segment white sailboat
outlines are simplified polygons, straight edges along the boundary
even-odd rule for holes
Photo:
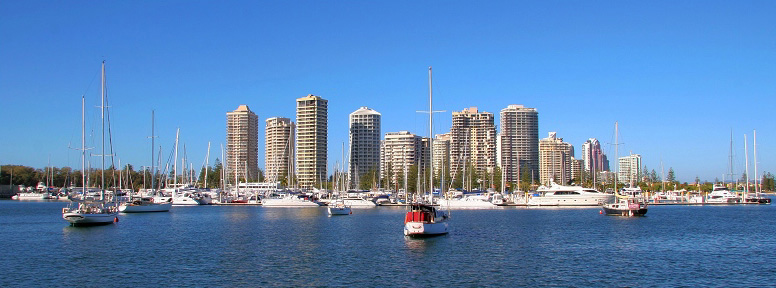
[[[132,195],[130,193],[130,201],[123,203],[119,206],[119,211],[123,213],[133,213],[156,212],[168,212],[172,205],[172,201],[158,202],[154,201],[154,197],[142,197],[138,199],[132,199]],[[151,155],[151,162],[152,164],[151,169],[152,173],[151,184],[152,190],[155,195],[155,186],[154,153],[154,113],[152,110],[152,116]]]
[[[118,210],[115,204],[115,195],[112,197],[110,202],[107,201],[105,193],[105,177],[104,173],[105,169],[105,111],[106,107],[105,102],[106,83],[105,78],[105,63],[103,60],[102,67],[102,89],[101,93],[102,97],[101,113],[102,125],[102,176],[99,199],[95,199],[87,196],[85,192],[81,198],[71,198],[71,204],[62,210],[62,217],[73,226],[80,226],[103,225],[112,223],[118,221]],[[82,96],[82,167],[83,183],[85,183],[86,172],[85,159],[85,137],[84,104],[85,100]]]
[[[428,203],[418,202],[410,204],[410,211],[406,212],[403,231],[405,236],[416,237],[424,237],[442,235],[449,233],[448,222],[449,217],[446,212],[438,209],[433,203],[433,173],[429,173]],[[429,68],[429,147],[433,147],[433,123],[432,94],[432,67]],[[433,153],[430,153],[432,158],[429,162],[430,164],[429,170],[433,172]]]

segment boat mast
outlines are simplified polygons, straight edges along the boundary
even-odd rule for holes
[[[82,148],[81,146],[82,154],[82,188],[83,186],[82,192],[85,197],[86,193],[86,186],[87,188],[86,179],[86,172],[85,151],[86,151],[85,146],[85,112],[84,113],[85,107],[85,98],[82,94]]]
[[[105,169],[105,121],[104,117],[105,107],[105,60],[102,63],[102,69],[101,73],[102,77],[101,90],[101,107],[102,137],[102,147],[101,154],[102,160],[101,183],[101,193],[100,200],[103,201],[105,200],[105,177],[104,173]]]
[[[154,160],[155,162],[154,156],[155,152],[154,146],[155,148],[154,133],[154,110],[152,110],[151,129],[152,130],[151,141],[152,139],[151,154],[151,187],[154,196],[156,195],[155,184],[155,179]]]
[[[759,177],[757,173],[757,163],[756,150],[757,152],[756,145],[756,130],[754,130],[753,133],[753,141],[754,151],[753,149],[754,155],[754,161],[755,187],[755,192],[757,196],[758,198],[759,196],[759,190],[758,179]]]
[[[208,174],[209,162],[209,158],[210,152],[211,142],[208,142],[208,148],[205,161],[206,161],[205,165],[204,184],[205,187],[203,188],[207,189],[208,188],[207,183]]]
[[[177,184],[177,164],[178,154],[179,134],[179,129],[180,131],[179,127],[176,131],[175,149],[174,158],[174,182],[174,186],[173,197],[175,197],[177,193],[178,189]]]
[[[430,204],[433,205],[433,120],[432,97],[432,67],[430,66],[428,71],[429,73],[429,134],[429,147],[430,151],[429,156],[429,171],[430,169],[429,178],[429,182]]]
[[[615,122],[615,144],[614,142],[615,150],[615,157],[617,165],[617,173],[615,173],[614,182],[614,193],[617,194],[617,184],[620,165],[619,166],[619,161],[618,156],[619,158],[618,149],[618,122]]]
[[[744,134],[744,138],[745,156],[745,169],[746,177],[744,180],[746,181],[744,189],[742,196],[742,202],[746,202],[745,201],[746,196],[749,191],[749,178],[748,155],[747,140],[747,136],[748,135]]]

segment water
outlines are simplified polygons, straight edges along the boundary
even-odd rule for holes
[[[598,209],[536,209],[516,208],[452,211],[451,233],[446,236],[420,240],[405,239],[402,234],[403,207],[356,208],[351,216],[328,217],[324,207],[309,209],[217,206],[175,207],[168,213],[121,215],[119,223],[98,227],[70,227],[61,217],[62,202],[0,201],[0,235],[3,245],[0,255],[0,287],[58,286],[73,285],[77,287],[160,286],[234,287],[239,286],[346,286],[350,287],[421,286],[719,286],[776,286],[776,210],[775,206],[651,206],[647,218],[624,218],[599,215]]]

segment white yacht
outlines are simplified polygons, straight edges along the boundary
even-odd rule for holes
[[[542,186],[536,191],[540,194],[531,197],[526,204],[529,206],[599,206],[603,204],[613,202],[615,197],[613,194],[603,193],[591,188],[584,188],[580,186],[563,186],[552,182],[550,187]]]
[[[348,193],[347,197],[343,198],[344,204],[347,206],[354,208],[373,208],[377,206],[373,201],[367,200],[364,196],[360,196],[359,193]]]
[[[736,194],[732,192],[724,185],[718,184],[714,184],[712,192],[708,195],[706,203],[737,203],[741,200]]]
[[[307,199],[301,198],[296,195],[288,194],[289,195],[282,196],[278,198],[266,198],[261,200],[262,206],[267,207],[319,207],[318,204]]]
[[[119,207],[119,212],[126,213],[134,213],[157,212],[168,212],[173,204],[171,201],[159,203],[154,201],[154,198],[146,197],[141,198],[137,199],[123,203]]]
[[[479,195],[467,195],[459,198],[445,199],[440,199],[436,201],[440,206],[440,208],[459,209],[493,209],[499,207],[489,201],[488,197]]]

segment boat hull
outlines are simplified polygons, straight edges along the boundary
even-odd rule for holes
[[[597,206],[614,201],[614,194],[600,194],[602,195],[578,196],[540,196],[532,197],[527,203],[528,206]]]
[[[67,221],[73,226],[90,226],[105,225],[113,223],[117,218],[117,213],[108,213],[92,214],[72,212],[63,213],[63,218]]]
[[[328,207],[328,214],[333,216],[336,215],[348,215],[352,214],[351,208],[349,207]]]
[[[622,208],[611,208],[606,206],[602,207],[603,210],[605,215],[614,216],[645,216],[648,210],[647,208],[634,209]]]
[[[411,237],[427,237],[443,235],[448,234],[449,231],[447,222],[430,223],[416,222],[406,222],[404,228],[404,235]]]
[[[124,204],[119,207],[119,212],[126,213],[137,213],[160,212],[168,212],[173,204],[169,202],[167,203],[158,203],[139,205],[130,205]]]
[[[344,199],[344,204],[351,207],[356,208],[373,208],[377,206],[374,202],[368,200],[360,199]]]
[[[293,208],[308,208],[321,207],[317,203],[309,201],[294,200],[280,199],[266,199],[262,200],[262,207],[270,207]]]

